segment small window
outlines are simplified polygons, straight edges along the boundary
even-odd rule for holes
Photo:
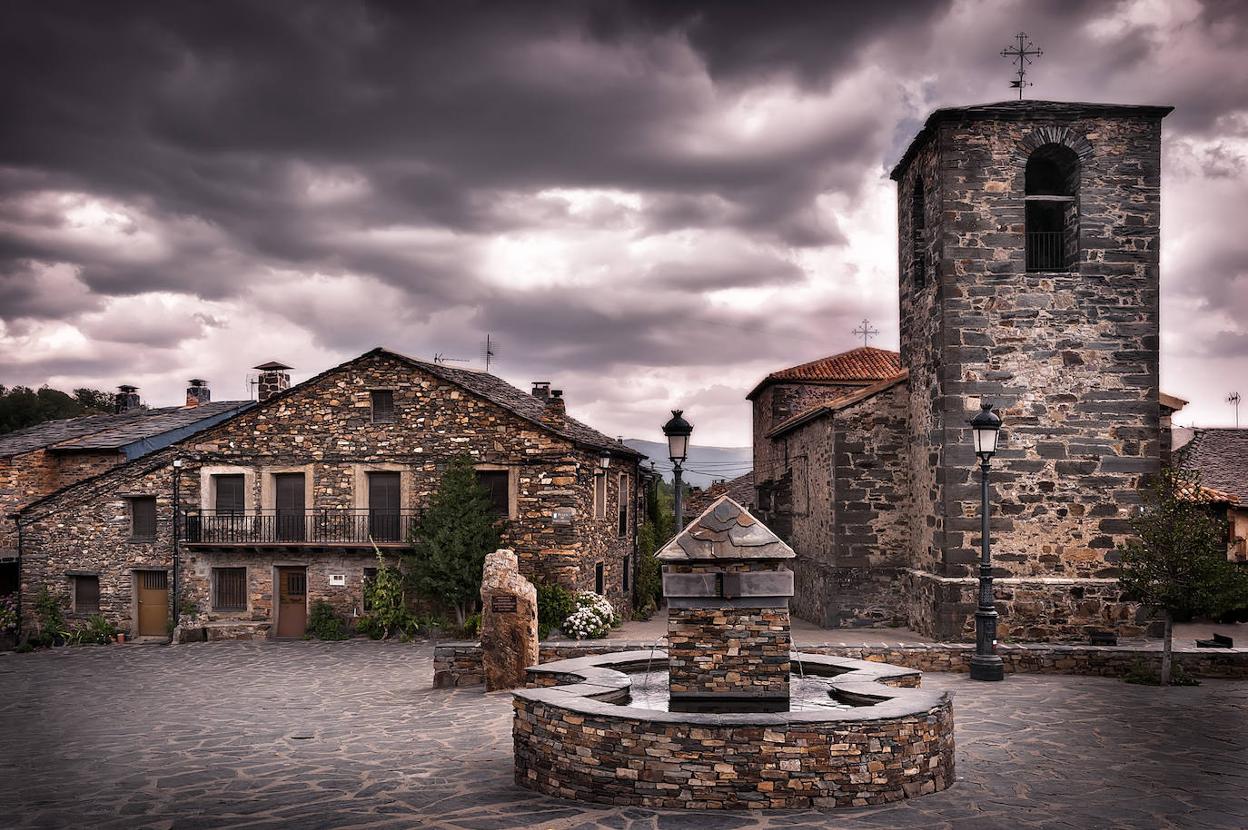
[[[393,391],[389,390],[372,390],[370,394],[372,411],[372,422],[377,423],[395,422],[395,415]]]
[[[627,536],[628,530],[628,506],[629,502],[628,493],[628,484],[629,478],[625,475],[621,474],[618,478],[618,511],[617,534],[620,538]]]
[[[213,568],[213,609],[219,611],[244,611],[247,607],[247,580],[245,567]]]
[[[137,497],[130,499],[131,517],[132,526],[131,539],[153,539],[156,535],[156,497]]]
[[[370,587],[375,584],[378,573],[378,569],[373,567],[367,567],[363,569],[362,610],[366,612],[372,611],[372,603],[370,599]]]
[[[74,575],[73,580],[74,602],[74,613],[98,613],[100,609],[99,601],[100,593],[99,577],[95,575]]]
[[[478,470],[476,473],[478,482],[488,491],[492,512],[496,517],[508,517],[510,513],[510,497],[509,474],[507,470]]]
[[[607,484],[606,474],[601,473],[596,473],[594,479],[594,518],[599,519],[607,518],[606,508]]]
[[[243,475],[239,474],[213,475],[213,481],[215,493],[215,509],[217,514],[235,514],[245,512],[245,480]]]
[[[627,595],[630,590],[630,559],[626,556],[623,561],[622,566],[622,590]]]
[[[595,593],[602,595],[604,592],[604,565],[601,561],[595,564]]]

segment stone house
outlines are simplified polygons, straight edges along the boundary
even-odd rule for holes
[[[1235,561],[1248,562],[1248,429],[1212,428],[1197,428],[1192,439],[1177,453],[1178,467],[1199,474],[1201,486],[1215,499],[1217,509],[1223,511],[1228,524],[1228,557]]]
[[[706,489],[694,490],[682,502],[682,511],[685,517],[684,525],[701,515],[708,507],[722,496],[726,495],[735,502],[750,511],[754,511],[756,492],[753,470],[731,479],[712,482]]]
[[[934,111],[891,173],[898,186],[900,356],[895,376],[854,381],[875,386],[852,394],[835,387],[820,401],[817,386],[787,394],[799,403],[777,417],[775,399],[766,399],[769,378],[749,395],[755,407],[755,469],[764,517],[797,551],[797,612],[824,623],[854,624],[903,621],[927,636],[956,640],[972,635],[979,539],[979,484],[967,421],[986,399],[1005,421],[992,473],[993,549],[1001,636],[1029,640],[1079,639],[1092,628],[1113,628],[1125,635],[1142,633],[1145,620],[1117,588],[1116,546],[1127,538],[1142,479],[1161,468],[1164,426],[1180,401],[1161,395],[1158,385],[1160,141],[1166,107],[1013,101]],[[834,364],[855,352],[814,362]]]
[[[149,408],[142,404],[135,386],[122,385],[115,397],[113,413],[49,421],[0,436],[0,538],[0,596],[17,593],[19,582],[17,525],[9,518],[26,506],[84,479],[147,455],[221,421],[254,404],[250,401],[213,401],[205,380],[191,380],[185,406]],[[92,587],[85,578],[79,588],[90,594]]]
[[[348,618],[363,612],[363,584],[377,565],[374,547],[390,552],[405,545],[447,464],[456,456],[470,455],[504,525],[503,544],[516,550],[526,576],[607,595],[622,612],[630,608],[641,455],[568,416],[561,392],[542,381],[528,394],[489,374],[418,361],[383,349],[376,349],[294,386],[283,364],[262,364],[259,385],[260,401],[253,407],[161,451],[86,480],[28,507],[21,514],[23,592],[45,584],[66,592],[75,573],[95,573],[100,580],[99,612],[141,636],[167,632],[177,606],[185,629],[213,637],[302,636],[310,606],[323,599]],[[136,533],[135,502],[154,499],[154,521]]]

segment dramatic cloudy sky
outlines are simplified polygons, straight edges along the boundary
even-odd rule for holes
[[[895,200],[887,172],[931,108],[1007,99],[1009,66],[997,53],[1023,27],[1046,52],[1033,71],[1036,97],[1177,105],[1165,123],[1163,247],[1163,387],[1193,401],[1180,421],[1210,425],[1229,421],[1228,391],[1248,392],[1248,60],[1248,5],[1232,0],[1126,0],[1122,2],[630,3],[14,2],[0,16],[0,382],[58,386],[137,384],[151,403],[177,403],[187,377],[208,377],[217,398],[243,398],[248,367],[275,358],[293,365],[298,380],[379,344],[420,357],[478,358],[486,332],[502,342],[497,372],[518,385],[546,378],[565,389],[571,412],[611,434],[655,438],[669,407],[686,407],[702,444],[748,444],[747,390],[767,371],[852,347],[854,323],[868,315],[882,332],[875,345],[897,347]]]

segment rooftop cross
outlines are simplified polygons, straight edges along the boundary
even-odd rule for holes
[[[864,348],[868,345],[869,339],[879,334],[879,330],[871,327],[869,319],[864,318],[859,327],[852,330],[852,334],[863,337]]]
[[[1013,62],[1016,66],[1017,79],[1010,82],[1011,87],[1019,90],[1019,100],[1022,100],[1024,87],[1033,85],[1025,80],[1026,66],[1033,63],[1032,56],[1038,57],[1043,55],[1043,51],[1034,45],[1025,32],[1019,32],[1015,37],[1018,45],[1005,48],[1000,53],[1002,57],[1011,57]]]

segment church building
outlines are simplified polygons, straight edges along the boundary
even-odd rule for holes
[[[979,476],[967,422],[985,401],[1004,421],[992,475],[992,538],[1001,636],[1024,640],[1083,640],[1091,629],[1113,629],[1126,636],[1143,632],[1146,619],[1117,587],[1117,546],[1128,538],[1142,478],[1160,469],[1169,414],[1181,403],[1158,389],[1160,161],[1161,123],[1171,107],[1027,101],[935,110],[892,171],[898,198],[900,354],[867,347],[772,374],[753,390],[755,475],[760,513],[795,547],[796,613],[824,625],[904,624],[940,640],[973,636],[980,534]]]

